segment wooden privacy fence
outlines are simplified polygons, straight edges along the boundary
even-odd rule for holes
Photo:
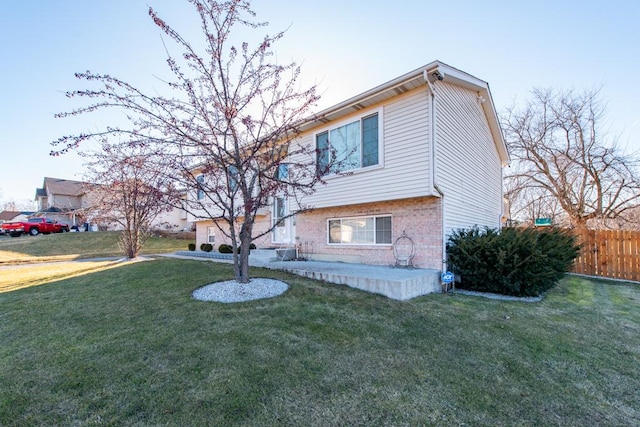
[[[573,272],[581,274],[633,281],[640,281],[640,231],[606,230],[586,230],[582,231],[575,231],[582,248],[581,253],[575,261]]]

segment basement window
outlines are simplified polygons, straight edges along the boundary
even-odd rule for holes
[[[328,243],[332,245],[390,245],[392,242],[392,216],[370,216],[368,217],[359,217],[332,219],[328,220]]]

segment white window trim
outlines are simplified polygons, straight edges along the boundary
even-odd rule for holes
[[[215,242],[216,233],[215,232],[216,227],[214,226],[207,226],[207,243],[214,244]],[[211,239],[213,236],[213,242]],[[213,230],[213,234],[212,232]]]
[[[376,214],[374,215],[357,216],[349,217],[340,217],[328,218],[326,221],[326,241],[327,245],[334,247],[356,246],[365,247],[363,246],[378,247],[386,247],[393,246],[393,215],[389,214]],[[380,217],[390,217],[391,219],[392,230],[391,243],[330,243],[330,229],[329,225],[330,221],[342,220],[353,220],[371,218],[377,218]],[[376,231],[374,229],[374,237]]]
[[[204,200],[205,198],[204,184],[206,184],[206,178],[204,173],[202,173],[196,176],[196,200],[199,201]],[[202,197],[199,195],[202,194]]]
[[[340,121],[328,123],[325,127],[321,128],[313,134],[313,146],[317,148],[317,136],[325,132],[329,132],[334,129],[359,121],[361,122],[363,118],[378,114],[378,164],[365,167],[362,167],[338,173],[327,173],[322,179],[331,179],[342,176],[356,174],[366,172],[373,170],[384,168],[384,143],[383,139],[384,131],[383,132],[384,124],[383,108],[381,107],[376,109],[367,111],[355,116],[351,116],[348,118]],[[317,153],[315,162],[318,162]]]
[[[277,238],[278,228],[282,227],[286,229],[289,226],[288,223],[289,218],[285,218],[289,213],[289,202],[288,198],[283,195],[275,196],[274,195],[270,208],[271,244],[278,244],[291,243],[289,242],[282,241]],[[276,226],[276,202],[277,199],[282,199],[283,203],[284,215],[285,219],[282,221],[280,226]]]
[[[288,199],[283,195],[279,196],[274,196],[271,205],[271,226],[276,228],[277,217],[276,206],[278,198],[283,200],[283,218],[287,216],[288,210]],[[285,226],[286,219],[282,221],[280,226]]]

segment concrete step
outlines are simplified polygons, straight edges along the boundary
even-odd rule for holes
[[[331,283],[345,285],[366,291],[383,295],[396,300],[405,300],[432,293],[442,292],[439,271],[428,269],[409,269],[380,266],[344,263],[313,261],[290,261],[288,262],[272,262],[266,267],[288,271],[294,274]]]

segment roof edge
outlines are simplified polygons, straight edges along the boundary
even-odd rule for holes
[[[488,83],[470,74],[437,60],[427,64],[341,102],[319,112],[302,121],[299,125],[302,130],[307,130],[318,124],[327,122],[326,116],[353,111],[354,106],[380,94],[417,79],[425,79],[442,80],[478,92],[481,97],[485,99],[482,105],[484,111],[501,160],[503,165],[508,165],[510,159]]]

